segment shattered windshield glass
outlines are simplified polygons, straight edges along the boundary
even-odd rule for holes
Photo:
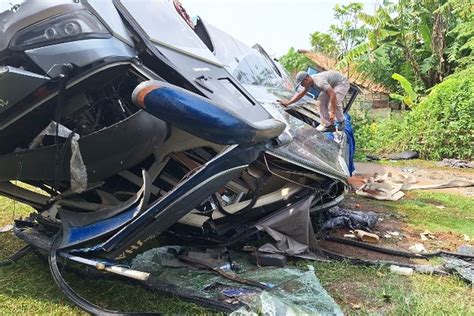
[[[243,84],[256,85],[288,90],[292,90],[293,88],[290,82],[280,77],[271,64],[271,61],[266,58],[258,51],[250,47],[222,31],[208,24],[206,26],[213,41],[216,56],[234,76],[238,80]]]

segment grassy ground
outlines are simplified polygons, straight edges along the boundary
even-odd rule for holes
[[[347,314],[359,315],[378,314],[401,315],[474,315],[474,297],[472,288],[456,277],[445,277],[422,275],[407,277],[390,273],[386,267],[361,267],[342,262],[334,263],[317,263],[296,260],[291,263],[303,267],[311,263],[322,283]],[[43,259],[33,255],[28,255],[16,264],[0,268],[0,314],[80,314],[80,310],[69,303],[60,292],[51,278],[47,264]],[[434,232],[450,232],[467,235],[474,239],[474,203],[472,199],[447,194],[420,192],[412,192],[399,203],[389,202],[369,201],[358,197],[358,201],[369,207],[383,208],[398,216],[407,224],[418,229],[428,229]],[[66,273],[68,279],[77,291],[93,302],[103,307],[125,311],[159,311],[168,313],[205,314],[212,312],[196,305],[184,302],[176,298],[147,291],[137,286],[120,281],[90,279]],[[0,197],[0,227],[11,222],[14,217],[27,216],[30,211],[28,207]],[[9,233],[0,234],[0,258],[4,258],[23,245]],[[439,209],[440,204],[447,208]]]

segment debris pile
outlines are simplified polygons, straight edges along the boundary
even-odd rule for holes
[[[390,172],[383,174],[375,173],[371,175],[356,175],[351,178],[351,183],[357,195],[379,200],[398,201],[405,195],[403,191],[414,190],[436,189],[474,186],[474,182],[470,179],[458,178],[452,178],[432,180],[428,182],[430,183],[419,181],[412,172],[408,174],[403,172],[395,175]]]

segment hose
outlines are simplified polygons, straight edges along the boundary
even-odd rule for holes
[[[59,287],[63,294],[76,305],[80,308],[89,313],[95,315],[121,315],[125,316],[132,315],[161,315],[158,313],[123,313],[115,311],[108,310],[100,307],[91,303],[82,297],[70,287],[68,283],[64,279],[61,274],[60,270],[57,263],[57,256],[58,248],[60,244],[62,237],[62,230],[54,237],[51,247],[48,258],[49,265],[53,279]]]
[[[329,258],[334,260],[343,261],[347,261],[353,264],[369,266],[392,265],[396,265],[402,267],[411,268],[417,271],[426,273],[426,272],[435,274],[440,275],[449,275],[446,271],[434,268],[428,271],[423,271],[423,266],[421,265],[401,263],[399,262],[384,260],[370,260],[355,258],[339,254],[334,253],[323,249],[320,250]]]
[[[11,256],[7,259],[3,260],[0,261],[0,267],[5,266],[7,266],[15,263],[20,259],[29,253],[32,249],[33,248],[29,245],[27,245],[16,252]]]
[[[373,245],[357,241],[351,240],[346,239],[338,237],[328,236],[324,240],[341,243],[357,247],[362,248],[381,253],[389,254],[391,255],[409,258],[421,258],[426,259],[438,256],[448,256],[471,260],[474,259],[473,255],[452,252],[444,251],[438,251],[430,253],[424,253],[420,254],[392,249]]]

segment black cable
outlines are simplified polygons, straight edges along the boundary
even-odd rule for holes
[[[64,103],[64,92],[66,89],[69,75],[73,68],[72,64],[62,64],[62,71],[59,77],[58,90],[57,103],[54,116],[54,119],[56,123],[55,136],[54,140],[56,148],[55,163],[55,167],[54,186],[58,192],[60,172],[61,165],[59,165],[60,155],[61,150],[59,147],[59,127],[62,115]]]
[[[146,281],[142,281],[111,273],[111,274],[103,273],[93,268],[86,269],[82,269],[72,266],[64,266],[63,270],[73,273],[83,278],[92,278],[96,281],[101,280],[126,281],[129,284],[133,284],[144,288],[149,291],[163,293],[174,296],[193,303],[202,305],[207,308],[211,308],[217,310],[228,313],[235,310],[236,306],[213,300],[207,298],[194,295],[178,287],[164,283],[152,276],[149,277]],[[47,258],[48,254],[42,254],[41,252],[35,251],[39,258],[47,263]],[[133,315],[140,315],[138,312]]]
[[[227,272],[220,268],[213,267],[197,259],[184,256],[178,256],[178,259],[187,263],[197,265],[205,268],[210,271],[214,272],[219,275],[231,281],[259,288],[263,290],[267,290],[271,288],[270,287],[262,283],[255,281],[243,278],[237,275]]]
[[[48,258],[48,261],[52,276],[54,280],[64,295],[76,305],[80,308],[89,313],[93,315],[121,315],[125,316],[132,315],[161,315],[158,313],[123,313],[115,311],[108,310],[100,307],[91,303],[82,297],[72,289],[62,276],[59,268],[57,262],[57,256],[58,248],[60,244],[62,237],[62,231],[60,231],[53,239]]]
[[[29,245],[27,245],[16,252],[11,256],[7,259],[3,260],[0,261],[0,267],[5,266],[7,266],[15,263],[30,252],[32,249],[33,248]]]
[[[410,252],[403,251],[382,247],[369,244],[353,240],[337,237],[329,236],[324,239],[326,240],[341,243],[357,247],[362,248],[381,253],[389,254],[391,255],[409,258],[418,258],[427,259],[432,257],[441,256],[449,256],[467,259],[474,259],[473,255],[458,253],[443,251],[438,251],[430,253],[422,253],[418,254]]]
[[[352,240],[336,237],[328,236],[324,240],[340,243],[373,251],[392,255],[401,257],[412,258],[423,258],[423,255],[409,252],[401,251],[393,249],[382,247],[376,246],[369,244]]]
[[[420,267],[424,267],[414,264],[410,264],[393,261],[383,260],[369,260],[356,258],[335,253],[322,249],[320,250],[329,258],[334,260],[343,261],[347,261],[353,264],[356,264],[368,266],[392,265],[396,265],[402,267],[412,268],[416,271]],[[449,274],[442,270],[434,268],[431,272],[435,274],[441,275],[445,275]]]

